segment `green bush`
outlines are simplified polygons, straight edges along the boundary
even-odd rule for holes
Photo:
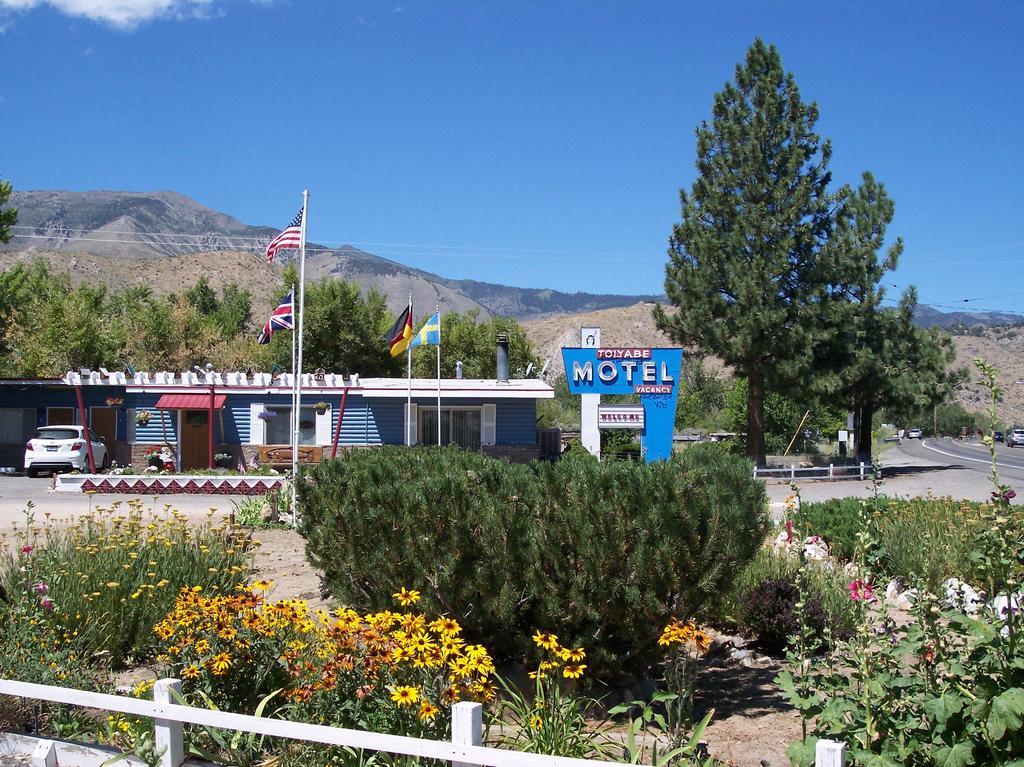
[[[460,619],[470,640],[486,642],[500,661],[523,658],[535,629],[554,632],[567,644],[588,647],[591,672],[608,681],[621,672],[642,673],[658,654],[656,638],[668,617],[690,618],[728,589],[731,579],[755,553],[767,530],[763,484],[751,480],[748,463],[713,449],[692,448],[679,460],[657,464],[599,463],[588,456],[574,456],[557,462],[516,465],[453,448],[386,448],[370,451],[350,451],[337,461],[319,463],[299,484],[303,512],[300,529],[307,541],[307,557],[324,572],[326,587],[340,601],[358,609],[382,609],[391,605],[391,594],[402,585],[422,590],[426,607]]]

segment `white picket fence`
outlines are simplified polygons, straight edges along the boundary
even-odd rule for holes
[[[315,743],[447,761],[454,767],[592,767],[626,766],[620,763],[535,754],[483,746],[482,704],[463,702],[452,705],[451,742],[370,732],[197,708],[177,703],[171,690],[180,692],[181,682],[175,679],[160,679],[153,686],[154,701],[11,680],[0,679],[0,694],[153,718],[156,750],[161,753],[159,767],[179,767],[186,762],[183,733],[184,723]],[[32,744],[31,767],[62,767],[58,743],[41,738],[19,738]],[[816,767],[845,767],[845,744],[822,740],[817,743]],[[109,754],[98,752],[93,763],[78,758],[74,763],[82,767],[99,767]]]
[[[835,466],[830,464],[826,467],[798,467],[794,464],[787,467],[775,467],[771,468],[755,467],[753,471],[754,478],[788,478],[792,481],[799,479],[847,479],[856,477],[863,481],[868,475],[871,469],[863,461],[856,465]]]

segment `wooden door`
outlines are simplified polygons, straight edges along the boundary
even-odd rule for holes
[[[184,470],[206,468],[209,461],[209,429],[208,410],[186,410],[181,412],[181,428],[179,438],[180,460],[180,468]]]
[[[107,449],[108,455],[113,458],[116,445],[116,431],[117,409],[109,407],[92,407],[90,414],[90,428],[103,442]]]

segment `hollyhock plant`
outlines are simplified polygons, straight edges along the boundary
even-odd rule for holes
[[[853,601],[862,601],[866,603],[872,603],[876,601],[872,585],[868,581],[858,578],[849,583],[850,596]]]
[[[33,588],[36,594],[41,596],[45,596],[48,592],[48,585],[42,582],[38,582],[34,584]]]

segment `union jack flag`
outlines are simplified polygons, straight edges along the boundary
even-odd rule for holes
[[[285,249],[295,249],[300,247],[301,241],[301,229],[304,209],[300,209],[287,228],[271,241],[267,247],[266,252],[266,257],[267,263],[272,263],[278,251]]]
[[[259,344],[269,344],[275,330],[290,330],[294,328],[293,319],[293,295],[290,291],[282,301],[273,311],[269,319],[261,331],[257,340]]]

